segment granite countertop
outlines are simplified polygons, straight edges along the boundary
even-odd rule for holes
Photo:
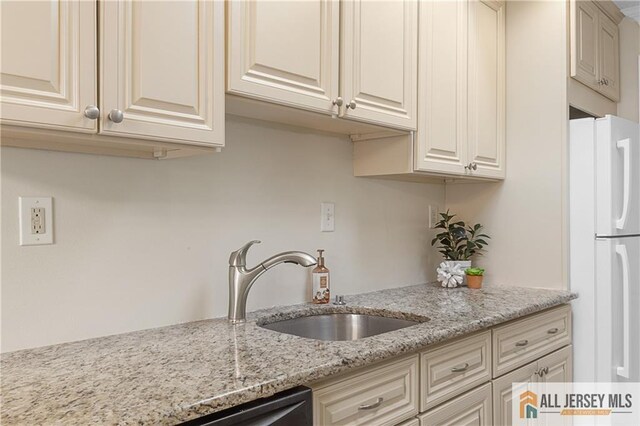
[[[570,301],[578,296],[569,292],[504,286],[488,286],[480,290],[464,288],[446,289],[431,284],[392,289],[345,297],[347,307],[307,304],[272,308],[251,313],[246,323],[234,326],[221,318],[3,354],[0,358],[2,403],[0,421],[3,425],[26,424],[175,424],[374,362],[422,348],[428,345],[485,328]],[[308,312],[345,311],[361,313],[376,312],[398,317],[428,317],[429,321],[407,328],[355,341],[331,342],[312,340],[260,328],[257,324],[301,315]]]

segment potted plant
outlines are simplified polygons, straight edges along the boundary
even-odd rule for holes
[[[464,221],[454,221],[456,214],[450,214],[448,209],[446,213],[440,213],[441,220],[436,223],[435,228],[443,230],[436,235],[431,242],[432,247],[438,244],[438,250],[444,257],[445,261],[452,261],[460,264],[463,270],[471,267],[471,257],[481,253],[484,247],[488,245],[487,241],[490,237],[482,232],[483,227],[480,223],[472,226],[467,226]]]
[[[469,288],[478,289],[482,287],[483,275],[485,271],[483,268],[479,268],[466,268],[465,272],[467,280],[467,284]]]

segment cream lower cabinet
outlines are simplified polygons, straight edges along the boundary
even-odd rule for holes
[[[505,34],[505,1],[469,0],[456,2],[419,2],[419,42],[418,91],[423,94],[418,100],[418,130],[413,136],[394,136],[390,138],[361,138],[354,141],[354,175],[359,176],[384,176],[414,180],[429,176],[501,179],[505,177],[505,151],[506,139],[505,104],[506,100],[505,87]]]
[[[373,367],[362,372],[340,378],[324,385],[313,386],[313,411],[315,425],[396,425],[418,414],[419,395],[418,355],[413,355],[399,360]]]
[[[160,158],[184,148],[204,150],[224,146],[224,3],[204,0],[175,1],[69,1],[3,1],[1,5],[2,25],[2,49],[0,98],[3,145]]]
[[[570,327],[564,332],[563,326],[570,315],[570,306],[564,305],[500,325],[493,328],[439,344],[413,355],[407,355],[344,375],[335,377],[312,384],[313,396],[314,426],[339,425],[386,425],[409,426],[463,425],[489,426],[494,425],[506,426],[512,424],[512,382],[570,382],[572,378],[572,352]],[[500,364],[500,359],[513,354],[510,336],[520,334],[520,344],[515,354],[516,363]],[[496,364],[501,367],[497,376],[494,369]],[[531,340],[531,346],[521,344],[525,340]],[[542,334],[536,334],[533,329],[540,327]]]
[[[493,381],[493,406],[494,420],[495,424],[507,426],[512,424],[512,406],[513,402],[512,387],[512,383],[519,382],[523,383],[542,382],[570,382],[572,379],[572,346],[567,346],[538,360],[528,364]]]
[[[417,1],[316,0],[308,1],[278,1],[257,0],[244,2],[239,1],[227,2],[228,13],[227,44],[228,48],[227,85],[228,93],[307,111],[338,117],[383,127],[412,130],[416,129],[417,78]],[[251,116],[262,107],[248,104],[233,111],[238,114]],[[292,109],[280,111],[282,121],[289,122]],[[331,122],[327,122],[325,129],[338,129]],[[279,121],[276,113],[268,119]],[[298,123],[304,125],[307,116]]]
[[[490,426],[494,424],[492,418],[492,398],[491,383],[486,384],[463,395],[447,402],[420,416],[420,426],[460,426],[465,425]]]

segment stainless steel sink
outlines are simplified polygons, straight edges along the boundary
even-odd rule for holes
[[[305,316],[261,325],[261,327],[271,330],[313,339],[329,341],[340,341],[355,340],[388,332],[419,324],[421,321],[416,321],[363,314],[342,313]]]

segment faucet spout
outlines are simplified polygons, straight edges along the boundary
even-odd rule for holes
[[[236,251],[231,253],[229,264],[229,303],[228,320],[232,323],[237,323],[244,322],[246,318],[246,303],[249,291],[256,279],[269,269],[281,263],[292,263],[305,267],[314,266],[317,262],[313,256],[303,252],[290,251],[277,254],[267,259],[251,269],[246,269],[246,254],[250,246],[260,241],[252,241]]]
[[[272,256],[260,264],[267,270],[281,263],[292,263],[305,267],[314,266],[317,262],[316,258],[306,253],[302,252],[288,251]]]

